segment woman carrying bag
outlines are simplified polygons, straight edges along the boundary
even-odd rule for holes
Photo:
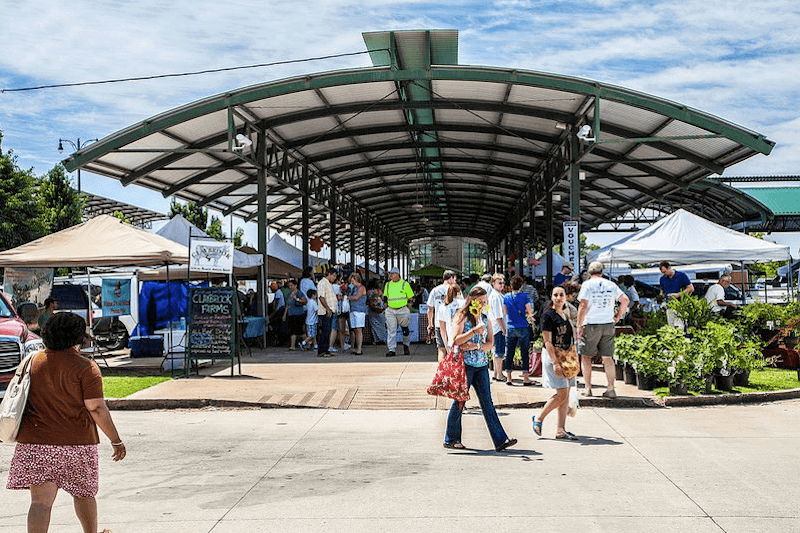
[[[48,319],[42,336],[46,349],[34,356],[30,366],[31,387],[8,476],[7,489],[30,490],[31,500],[27,521],[28,532],[46,532],[49,526],[51,510],[59,488],[73,495],[75,511],[84,533],[96,533],[98,520],[95,496],[98,491],[98,426],[111,441],[113,461],[125,459],[126,451],[103,398],[102,376],[95,362],[82,356],[78,350],[86,335],[86,324],[80,316],[69,313],[59,313]]]
[[[555,393],[546,403],[538,417],[533,417],[533,431],[541,437],[544,419],[553,409],[557,410],[557,422],[556,439],[578,440],[577,436],[565,430],[570,387],[575,387],[579,364],[575,349],[573,329],[566,303],[566,294],[563,287],[559,286],[553,289],[547,308],[543,314],[541,323],[545,344],[542,354],[543,378],[543,386],[556,389]]]
[[[516,444],[518,440],[509,438],[502,427],[491,397],[487,351],[493,347],[492,329],[486,315],[488,299],[485,289],[476,286],[469,293],[463,306],[457,309],[452,319],[453,325],[453,335],[451,341],[455,348],[463,353],[466,376],[466,388],[474,387],[483,415],[496,450],[501,451]],[[450,449],[466,449],[461,442],[462,425],[461,421],[464,402],[454,401],[448,416],[444,447]]]

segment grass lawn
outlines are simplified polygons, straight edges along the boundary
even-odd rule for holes
[[[734,386],[732,391],[724,391],[718,390],[714,385],[710,394],[726,394],[756,392],[775,391],[800,388],[800,382],[797,378],[797,371],[792,369],[764,368],[764,369],[751,372],[749,386],[745,387]],[[658,396],[663,398],[670,395],[668,386],[654,389],[654,393]],[[701,393],[689,391],[689,395],[698,395]]]
[[[170,376],[107,376],[103,378],[104,397],[109,398],[121,398],[126,397],[136,392],[172,379]]]

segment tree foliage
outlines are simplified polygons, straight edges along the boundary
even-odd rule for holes
[[[194,202],[190,201],[185,204],[180,203],[175,199],[171,200],[169,216],[170,219],[179,214],[183,216],[187,221],[204,231],[207,231],[208,225],[208,211]]]
[[[115,210],[112,214],[112,216],[124,222],[125,223],[130,224],[131,222],[129,218],[123,213],[121,211]]]
[[[217,216],[212,216],[206,232],[210,236],[215,239],[219,241],[225,240],[226,236],[222,228],[222,220],[216,217]]]
[[[85,199],[76,190],[72,188],[70,180],[62,164],[58,164],[40,180],[37,198],[41,214],[42,223],[45,233],[54,233],[78,224],[82,221],[82,215]]]
[[[10,249],[41,237],[45,234],[39,202],[35,201],[37,180],[32,169],[23,170],[18,167],[17,160],[12,151],[2,152],[2,133],[0,133],[0,250]]]

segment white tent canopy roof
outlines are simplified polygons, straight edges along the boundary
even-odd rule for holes
[[[178,243],[182,244],[188,247],[191,235],[191,239],[212,239],[208,234],[184,218],[182,215],[178,214],[172,218],[169,222],[156,232],[156,234]],[[243,269],[257,267],[263,264],[263,257],[259,254],[247,254],[239,250],[234,250],[234,257],[233,261],[234,267]]]
[[[0,267],[14,267],[45,268],[75,266],[91,267],[98,266],[149,266],[176,263],[188,263],[188,248],[178,243],[125,223],[111,215],[101,215],[83,223],[43,237],[34,241],[0,253]]]
[[[612,261],[652,262],[666,260],[678,263],[723,262],[754,262],[786,260],[790,258],[789,247],[758,239],[716,224],[680,208],[647,228],[590,254],[589,260],[607,263]]]
[[[279,235],[275,234],[269,240],[267,244],[267,250],[268,254],[298,268],[303,268],[303,252],[282,239]],[[309,265],[315,267],[319,265],[328,263],[328,260],[316,257],[309,254]]]

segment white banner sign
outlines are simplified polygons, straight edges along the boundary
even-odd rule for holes
[[[233,264],[234,246],[232,242],[222,242],[214,240],[193,240],[191,241],[190,254],[190,269],[193,271],[223,273],[231,273],[233,269]]]
[[[49,268],[24,268],[6,267],[3,282],[3,292],[12,299],[12,304],[16,307],[19,303],[28,301],[43,305],[46,298],[50,296],[53,284],[54,270]]]
[[[563,224],[563,230],[564,256],[566,260],[574,265],[576,273],[580,271],[579,250],[579,225],[578,221],[565,221]]]

